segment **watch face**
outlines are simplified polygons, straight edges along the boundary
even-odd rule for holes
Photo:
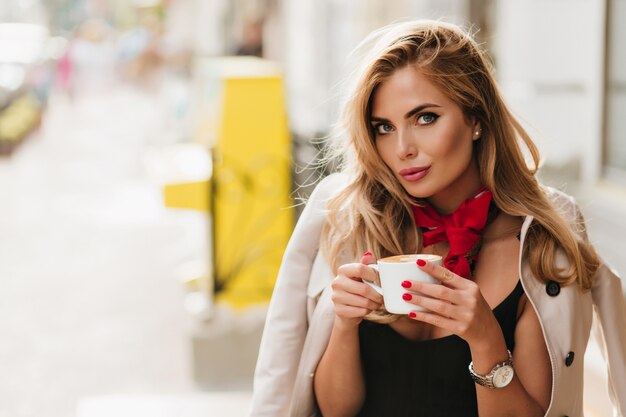
[[[514,375],[514,371],[512,367],[508,365],[505,365],[496,370],[493,377],[493,385],[497,388],[501,388],[507,386],[512,380]]]

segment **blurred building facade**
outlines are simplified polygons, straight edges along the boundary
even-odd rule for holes
[[[607,176],[626,186],[626,179],[624,175],[626,168],[626,120],[624,116],[626,112],[626,46],[623,41],[626,37],[626,1],[620,0],[609,0],[606,6],[607,24],[606,39],[606,59],[604,91],[605,95],[604,100],[606,111],[606,121],[604,131],[606,145],[603,150],[603,156],[606,162],[605,167]]]
[[[605,115],[612,110],[605,107],[605,77],[607,53],[607,2],[582,0],[542,2],[538,1],[518,2],[507,0],[500,0],[497,5],[496,20],[498,37],[494,40],[498,75],[504,94],[517,114],[530,129],[542,152],[547,168],[566,172],[567,177],[589,184],[596,183],[605,176],[608,161],[603,159],[603,154],[611,145],[604,140]]]
[[[346,58],[351,49],[371,30],[395,21],[419,18],[441,18],[478,30],[477,35],[492,55],[504,95],[514,111],[528,128],[542,151],[546,170],[589,185],[605,179],[626,186],[626,145],[622,115],[626,110],[625,76],[626,72],[626,47],[617,40],[625,38],[626,4],[623,0],[556,0],[548,2],[537,0],[522,2],[511,0],[450,0],[440,1],[406,0],[390,2],[379,0],[356,1],[352,0],[303,1],[275,0],[228,1],[220,0],[210,6],[212,35],[210,43],[223,46],[204,49],[208,52],[226,54],[239,25],[249,15],[265,20],[265,57],[283,63],[289,93],[290,125],[294,133],[308,138],[325,134],[336,119],[338,104],[335,88],[346,73]]]
[[[286,78],[291,129],[295,136],[307,139],[326,134],[336,119],[339,104],[336,87],[347,73],[346,56],[370,30],[395,21],[419,18],[441,18],[478,30],[477,35],[492,55],[504,95],[516,113],[528,127],[541,149],[547,169],[590,185],[605,180],[626,188],[626,143],[624,139],[626,103],[626,46],[618,40],[625,38],[626,4],[625,0],[531,0],[523,2],[511,0],[401,0],[390,2],[379,0],[228,0],[134,1],[56,0],[50,1],[4,2],[0,3],[0,22],[15,21],[48,25],[52,33],[71,30],[73,25],[88,17],[102,18],[121,27],[131,24],[138,9],[167,6],[173,43],[183,44],[200,56],[232,55],[242,44],[246,26],[256,22],[263,25],[263,56],[282,64]]]

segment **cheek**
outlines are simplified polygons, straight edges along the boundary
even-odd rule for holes
[[[436,140],[431,141],[424,147],[429,149],[430,156],[437,158],[465,159],[472,153],[472,142],[471,137],[468,136],[464,129],[450,129],[448,128],[436,133]]]
[[[391,159],[390,157],[392,150],[390,147],[389,141],[380,140],[376,140],[375,142],[375,146],[378,153],[380,157],[386,165],[390,166]]]

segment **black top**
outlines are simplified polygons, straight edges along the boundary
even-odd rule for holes
[[[468,368],[471,358],[469,347],[465,341],[456,335],[435,339],[419,341],[410,341],[399,334],[388,325],[363,321],[359,328],[361,359],[365,377],[366,395],[364,406],[358,416],[363,417],[456,417],[465,417],[478,416],[475,384],[469,375]],[[493,311],[502,329],[508,350],[513,351],[515,346],[514,333],[516,325],[518,304],[523,292],[522,283],[518,281],[517,287]]]

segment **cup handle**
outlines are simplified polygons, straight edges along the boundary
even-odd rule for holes
[[[372,282],[366,280],[362,280],[362,281],[371,287],[377,292],[382,295],[383,295],[383,291],[381,287],[377,285]],[[369,264],[367,266],[379,272],[378,265],[376,264]]]

